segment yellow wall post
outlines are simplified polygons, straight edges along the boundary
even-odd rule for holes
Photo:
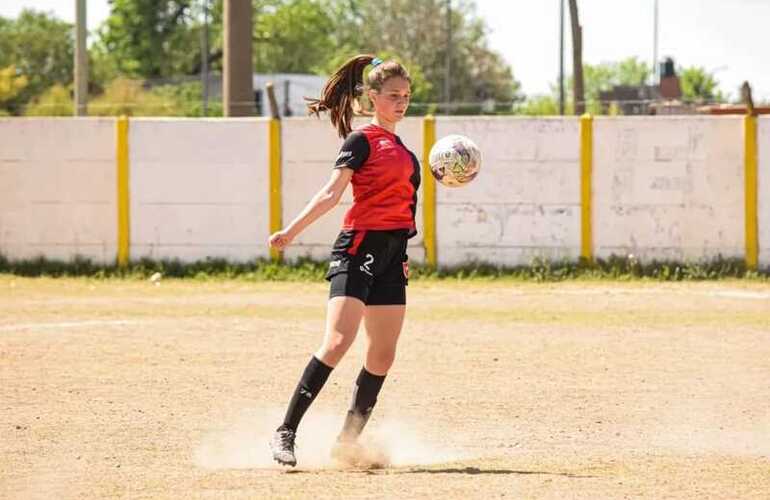
[[[757,116],[747,115],[744,118],[745,176],[745,259],[747,268],[751,270],[757,270],[759,249],[758,240],[758,155],[757,132]]]
[[[129,146],[128,139],[129,121],[126,116],[122,116],[117,119],[116,125],[117,169],[117,215],[118,217],[117,262],[119,266],[123,267],[128,264],[130,256],[130,215],[129,170]]]
[[[423,237],[426,263],[431,267],[437,267],[436,222],[436,182],[431,172],[429,160],[430,152],[432,147],[436,141],[436,123],[434,115],[427,115],[423,121],[423,155],[422,168],[423,198]]]
[[[588,262],[593,262],[592,206],[592,178],[593,156],[593,117],[589,114],[583,114],[580,119],[580,138],[581,198],[581,258]]]
[[[269,223],[270,235],[282,229],[282,183],[281,160],[281,124],[279,119],[274,118],[269,121]],[[282,260],[282,252],[271,247],[270,252],[271,259],[277,262]]]

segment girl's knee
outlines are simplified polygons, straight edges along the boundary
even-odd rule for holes
[[[342,358],[348,350],[354,339],[355,335],[348,334],[344,334],[340,332],[336,332],[333,334],[328,336],[319,350],[316,356],[323,362],[330,366],[335,366]]]
[[[395,349],[391,350],[379,350],[367,352],[366,365],[367,370],[377,375],[385,375],[391,368],[395,360]]]

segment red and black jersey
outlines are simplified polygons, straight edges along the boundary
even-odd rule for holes
[[[411,237],[416,233],[415,216],[420,176],[419,162],[414,154],[403,144],[398,136],[377,125],[370,124],[352,132],[345,140],[335,163],[335,168],[347,167],[355,171],[351,180],[353,188],[353,204],[344,217],[343,230],[383,230],[408,229]]]

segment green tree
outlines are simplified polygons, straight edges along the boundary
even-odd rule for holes
[[[376,2],[365,0],[337,0],[329,4],[332,19],[338,20],[334,36],[338,52],[349,56],[362,52],[380,53],[387,52],[398,54],[406,61],[418,62],[428,82],[432,84],[426,100],[433,102],[442,101],[447,49],[446,4],[445,0],[383,0]],[[511,102],[520,98],[520,84],[515,80],[511,69],[500,56],[487,47],[486,28],[482,20],[477,18],[473,1],[454,2],[452,13],[451,77],[450,84],[452,102],[480,102],[488,99]]]
[[[144,88],[142,81],[123,78],[117,78],[107,85],[103,94],[88,102],[88,114],[94,116],[114,116],[118,115],[137,116],[167,116],[174,115],[176,111],[176,102],[154,94]]]
[[[335,23],[322,2],[311,0],[289,0],[284,2],[258,3],[254,18],[254,41],[253,54],[255,71],[262,73],[282,72],[287,73],[317,73],[322,72],[327,60],[334,55],[334,41],[332,36],[335,31]]]
[[[5,103],[15,98],[28,84],[28,79],[23,75],[19,75],[14,64],[4,69],[0,69],[0,106],[4,106]]]
[[[334,63],[361,52],[388,53],[398,54],[414,74],[415,101],[437,102],[442,98],[446,44],[446,2],[441,0],[253,0],[254,24],[253,55],[255,72],[327,73]],[[111,0],[112,13],[101,29],[93,56],[93,76],[98,81],[106,81],[118,75],[147,79],[155,79],[197,73],[200,69],[201,2],[197,0]],[[454,6],[452,18],[453,39],[451,93],[454,102],[480,102],[488,99],[510,102],[520,98],[518,83],[499,55],[487,48],[485,24],[476,16],[473,0],[465,0]],[[214,0],[209,13],[209,65],[212,70],[221,69],[223,0]]]
[[[136,116],[179,116],[198,117],[203,116],[202,102],[202,90],[200,82],[191,82],[180,84],[158,86],[151,89],[146,88],[142,80],[134,80],[120,77],[107,84],[103,93],[89,102],[88,111],[90,115],[99,116],[115,116],[119,115]],[[207,116],[222,116],[222,107],[221,102],[210,102]]]
[[[193,5],[193,0],[110,0],[111,14],[99,30],[96,50],[102,58],[107,54],[121,76],[148,78],[158,78],[190,73],[200,59],[199,25]]]
[[[74,104],[72,94],[70,89],[57,83],[35,99],[27,107],[25,111],[25,116],[73,116]]]
[[[589,106],[598,104],[601,92],[606,92],[619,85],[632,86],[641,86],[651,78],[651,68],[646,62],[640,62],[637,57],[631,57],[618,62],[606,62],[595,65],[584,64],[585,96]]]
[[[198,117],[204,116],[202,98],[202,86],[200,82],[189,82],[180,84],[159,86],[152,89],[151,93],[161,98],[164,102],[169,103],[173,106],[172,112],[175,116]],[[207,111],[205,115],[211,117],[223,115],[222,101],[209,101]]]
[[[593,114],[601,114],[605,112],[616,115],[620,112],[617,106],[611,104],[608,110],[602,108],[600,100],[600,93],[611,90],[615,86],[623,85],[630,86],[641,86],[651,78],[651,67],[634,56],[617,62],[606,62],[596,65],[584,64],[585,92],[587,103],[587,111]],[[700,67],[679,67],[678,72],[684,100],[693,101],[713,101],[722,102],[726,99],[724,95],[718,88],[718,82],[711,73]],[[556,85],[552,85],[551,95],[532,98],[516,108],[517,113],[532,115],[556,114],[558,101]],[[567,103],[567,107],[572,107],[571,98]],[[566,84],[571,88],[571,76]]]
[[[536,116],[559,115],[559,105],[558,98],[550,95],[543,95],[541,96],[535,96],[527,99],[516,106],[515,109],[516,114],[519,114],[527,116]],[[568,110],[564,110],[566,114],[571,114],[571,102]]]
[[[605,62],[595,65],[583,64],[584,94],[586,101],[586,111],[593,114],[601,114],[605,112],[600,101],[600,94],[620,85],[631,86],[641,86],[651,78],[651,70],[649,65],[635,57],[631,57],[617,62]],[[558,89],[554,83],[551,87],[551,96],[541,96],[527,100],[524,106],[520,106],[516,108],[517,113],[535,115],[558,114]],[[568,109],[567,114],[571,114],[574,107],[572,97],[568,93],[566,106]],[[570,75],[565,83],[565,87],[569,89],[573,88],[572,79]],[[617,107],[610,106],[609,114],[617,114]]]
[[[725,95],[718,89],[719,84],[712,73],[707,72],[703,67],[689,67],[687,68],[680,68],[679,72],[680,76],[680,85],[682,90],[683,98],[690,101],[711,102],[725,102]]]
[[[6,110],[16,114],[20,113],[24,105],[34,97],[55,84],[68,85],[72,82],[73,62],[73,44],[72,25],[57,19],[51,14],[24,9],[16,20],[0,18],[0,69],[13,65],[18,73],[27,79],[27,85],[11,99],[2,104]]]

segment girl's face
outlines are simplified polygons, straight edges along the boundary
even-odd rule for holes
[[[394,76],[386,80],[379,91],[375,90],[370,90],[369,95],[374,107],[376,114],[388,121],[394,123],[401,120],[404,116],[409,105],[411,94],[410,84],[406,79]]]

